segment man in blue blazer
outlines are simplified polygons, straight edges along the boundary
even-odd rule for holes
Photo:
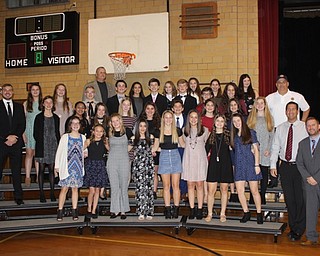
[[[20,104],[12,100],[14,94],[13,91],[13,86],[10,84],[4,84],[2,87],[2,94],[3,98],[0,102],[0,171],[0,180],[1,180],[3,171],[3,167],[6,160],[9,155],[14,191],[14,198],[15,202],[19,205],[23,204],[23,193],[21,183],[22,150],[24,143],[21,135],[25,132],[26,122],[23,106]]]

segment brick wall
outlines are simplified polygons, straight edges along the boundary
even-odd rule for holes
[[[128,85],[135,81],[140,81],[148,94],[146,86],[148,81],[151,77],[157,77],[163,83],[168,80],[176,81],[181,78],[197,77],[201,83],[210,82],[212,78],[217,78],[222,82],[228,82],[234,80],[237,84],[239,76],[243,73],[249,73],[252,79],[254,87],[258,89],[258,18],[257,0],[217,0],[220,22],[217,38],[209,39],[198,39],[182,40],[180,28],[181,3],[191,3],[208,2],[208,0],[170,0],[170,70],[166,72],[133,73],[127,74],[127,81]],[[44,95],[52,94],[55,84],[62,82],[66,84],[71,102],[75,102],[81,98],[83,85],[90,81],[94,80],[94,75],[88,75],[87,57],[88,53],[88,20],[94,18],[94,11],[93,0],[76,0],[77,6],[73,10],[80,12],[80,64],[73,66],[48,67],[9,69],[4,69],[4,39],[4,33],[0,40],[0,84],[7,83],[13,83],[15,90],[15,98],[26,98],[26,82],[39,81],[42,87]],[[97,18],[163,12],[167,11],[167,0],[162,0],[97,0]],[[0,1],[1,31],[5,30],[5,18],[21,16],[45,14],[66,11],[71,4],[59,4],[48,6],[7,9],[4,1]],[[114,82],[111,73],[107,78],[109,82]]]

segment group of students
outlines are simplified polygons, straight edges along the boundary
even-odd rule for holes
[[[60,176],[58,184],[62,187],[59,197],[58,221],[63,220],[63,208],[68,190],[72,188],[72,218],[78,220],[78,188],[84,186],[89,188],[87,215],[93,218],[98,218],[97,208],[99,197],[105,197],[104,189],[109,181],[111,192],[111,218],[126,219],[126,212],[130,211],[128,192],[128,185],[131,179],[135,182],[138,220],[151,219],[154,213],[154,201],[157,197],[158,175],[161,175],[163,185],[164,211],[165,218],[179,218],[180,188],[181,179],[186,181],[190,211],[189,218],[203,219],[203,203],[208,204],[208,214],[204,221],[211,222],[215,195],[219,182],[221,195],[220,221],[225,223],[228,198],[228,184],[235,184],[239,200],[244,212],[241,222],[246,222],[251,218],[245,195],[245,186],[248,181],[257,212],[257,223],[262,225],[261,203],[265,203],[265,192],[268,180],[269,153],[273,134],[273,121],[264,97],[259,97],[252,87],[250,76],[245,74],[240,77],[239,86],[232,82],[226,85],[223,92],[218,79],[213,79],[208,87],[201,89],[197,78],[179,79],[177,86],[171,81],[165,82],[163,94],[160,93],[160,81],[155,78],[150,79],[148,86],[151,95],[144,97],[142,85],[138,82],[133,83],[128,98],[125,94],[127,87],[125,80],[118,80],[115,85],[116,94],[105,103],[95,101],[95,90],[93,86],[86,86],[84,90],[84,100],[76,103],[73,111],[67,96],[67,87],[63,84],[56,85],[53,96],[42,97],[40,85],[32,85],[29,89],[28,98],[24,104],[27,123],[25,137],[27,153],[25,162],[26,172],[26,185],[30,185],[30,174],[33,156],[35,157],[38,183],[40,188],[40,202],[46,202],[43,189],[44,169],[48,167],[51,192],[51,201],[55,201],[54,190],[55,177]],[[236,195],[234,185],[231,188],[232,196]],[[261,179],[261,192],[258,187]],[[171,195],[174,199],[171,207]]]

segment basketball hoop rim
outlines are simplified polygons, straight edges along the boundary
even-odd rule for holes
[[[108,53],[108,55],[109,57],[114,59],[117,58],[128,58],[135,59],[136,57],[137,56],[133,53],[125,52],[118,51],[120,52],[112,52]]]

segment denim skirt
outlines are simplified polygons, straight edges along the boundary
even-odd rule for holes
[[[182,171],[182,167],[181,158],[178,149],[172,149],[170,150],[162,149],[160,153],[159,162],[159,166],[158,173],[161,174],[170,174],[181,173]]]

